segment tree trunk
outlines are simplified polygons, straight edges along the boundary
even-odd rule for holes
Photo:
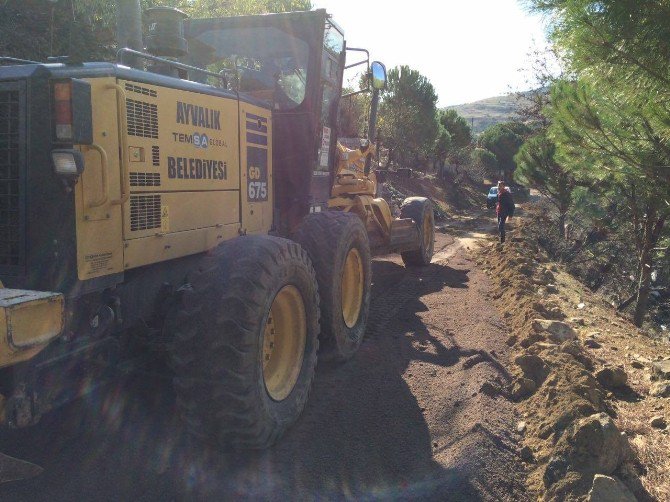
[[[665,222],[665,216],[657,217],[657,213],[654,209],[647,208],[647,212],[643,227],[642,246],[640,256],[640,267],[637,297],[634,315],[634,324],[639,327],[642,326],[647,309],[651,288],[651,276],[653,264],[653,249],[658,241]]]
[[[385,167],[387,169],[389,168],[391,163],[394,159],[394,149],[389,147],[388,152],[387,161]]]
[[[569,229],[566,223],[567,216],[570,206],[569,201],[571,192],[567,191],[567,195],[565,190],[559,188],[558,195],[556,198],[556,206],[558,210],[559,214],[558,224],[559,226],[559,233],[567,242],[569,239]],[[565,202],[567,198],[568,202]]]
[[[650,243],[650,239],[645,235],[642,252],[640,258],[640,270],[636,304],[634,315],[634,324],[639,327],[642,326],[647,309],[650,292],[652,264],[652,250],[653,244]]]
[[[607,277],[607,275],[612,269],[615,263],[617,256],[611,256],[608,260],[606,264],[602,267],[600,269],[598,277],[592,285],[591,290],[595,292],[598,291],[605,281]],[[622,310],[623,307],[619,306],[617,310]],[[632,302],[636,295],[633,295],[633,297],[630,301]]]
[[[566,221],[566,215],[564,212],[560,212],[558,221],[559,231],[560,235],[566,240],[568,239],[568,234],[567,234],[565,225]]]

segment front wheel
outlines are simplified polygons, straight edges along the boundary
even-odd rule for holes
[[[178,406],[190,432],[206,441],[225,446],[245,448],[264,448],[272,445],[297,418],[305,405],[315,372],[319,327],[318,290],[314,270],[307,254],[297,243],[267,235],[236,238],[218,247],[212,255],[204,258],[184,289],[181,304],[173,329],[172,365],[175,371],[175,385]]]
[[[430,264],[434,250],[435,233],[434,214],[432,203],[427,198],[419,197],[411,197],[404,200],[401,206],[401,218],[411,218],[415,223],[417,227],[419,235],[419,248],[401,253],[401,256],[405,265],[414,266],[426,266]]]

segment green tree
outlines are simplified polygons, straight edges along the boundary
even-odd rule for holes
[[[494,125],[486,129],[480,136],[478,140],[480,147],[484,148],[490,151],[497,159],[499,169],[503,171],[505,180],[510,180],[516,167],[514,157],[524,141],[524,135],[529,132],[527,128],[519,123],[509,122]]]
[[[44,0],[7,0],[0,3],[0,52],[5,56],[41,61],[45,61],[48,56],[59,55],[68,55],[80,59],[108,59],[113,57],[113,51],[108,47],[114,40],[115,15],[114,4],[107,8],[100,2],[90,5],[83,2],[61,0],[57,3],[51,3]]]
[[[670,15],[670,5],[665,1],[620,1],[597,2],[582,0],[528,0],[529,7],[548,15],[552,39],[563,56],[567,68],[578,80],[575,84],[558,86],[551,100],[561,104],[556,111],[558,119],[552,129],[560,148],[575,165],[583,164],[583,176],[615,186],[629,207],[629,224],[624,231],[636,244],[639,262],[637,297],[634,316],[635,323],[641,325],[645,314],[650,291],[650,278],[654,257],[654,248],[661,237],[668,215],[668,195],[670,142],[670,27],[667,22]],[[590,158],[590,162],[584,163],[584,157]]]
[[[69,55],[76,59],[91,61],[115,59],[116,45],[116,2],[107,0],[59,0],[55,3],[44,0],[5,0],[0,3],[0,53],[9,56],[41,61],[52,55]],[[141,0],[142,9],[157,6],[168,6],[180,8],[193,17],[212,17],[303,10],[311,10],[311,0],[230,0],[224,2],[220,0]]]
[[[368,75],[364,73],[359,78],[358,85],[354,87],[350,86],[344,87],[342,93],[344,97],[340,100],[338,112],[339,135],[342,137],[366,137],[367,133],[369,114],[372,100],[372,96],[370,92],[359,92],[368,88]],[[380,131],[383,125],[378,116],[377,124],[378,128],[377,137],[380,138]]]
[[[441,126],[447,131],[448,131],[452,139],[451,146],[452,150],[458,150],[469,146],[472,141],[472,135],[470,127],[465,119],[459,115],[457,111],[452,109],[439,110],[438,120]]]
[[[558,223],[561,236],[565,234],[565,222],[572,198],[572,193],[576,185],[572,172],[564,165],[558,162],[556,158],[556,145],[543,132],[526,140],[514,158],[517,168],[514,173],[515,179],[526,186],[536,189],[550,201],[558,209],[559,219]]]
[[[627,230],[634,240],[639,258],[638,287],[634,318],[636,324],[641,326],[646,312],[650,291],[655,248],[662,234],[666,221],[670,217],[668,181],[668,166],[670,162],[670,154],[659,134],[652,125],[645,109],[639,107],[616,88],[596,87],[585,80],[575,83],[563,83],[555,86],[552,92],[552,124],[550,131],[559,146],[562,158],[573,165],[573,170],[583,183],[592,183],[597,190],[599,186],[615,185],[628,206],[629,222]]]
[[[275,13],[308,10],[312,9],[312,4],[310,0],[230,0],[223,2],[220,0],[180,0],[179,5],[185,12],[193,17],[220,17],[227,16],[256,14]]]
[[[371,99],[371,93],[365,93],[352,94],[344,97],[340,100],[338,113],[339,135],[343,137],[361,137],[365,136],[368,125],[368,121]],[[343,88],[343,96],[355,91],[352,88]]]
[[[627,103],[633,104],[646,114],[651,126],[658,126],[658,135],[667,142],[670,135],[670,81],[669,63],[670,47],[670,4],[666,1],[638,1],[612,0],[604,2],[595,2],[588,0],[523,0],[530,8],[549,16],[551,37],[563,58],[568,70],[582,78],[587,77],[593,85],[616,89]]]
[[[443,167],[450,152],[453,146],[453,140],[451,134],[440,124],[438,127],[439,131],[435,142],[434,153],[435,160],[439,167]]]
[[[471,161],[472,165],[479,169],[483,178],[487,176],[494,179],[498,177],[499,173],[499,165],[497,157],[490,151],[484,148],[474,148],[471,153]]]
[[[437,95],[433,86],[427,78],[417,71],[405,66],[401,66],[391,69],[388,73],[388,87],[380,108],[380,115],[383,122],[385,142],[389,149],[389,160],[397,160],[403,163],[412,163],[416,165],[431,157],[439,130],[436,115]]]

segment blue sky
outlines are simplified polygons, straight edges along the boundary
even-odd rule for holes
[[[405,64],[417,70],[430,79],[439,96],[439,106],[465,103],[532,87],[532,74],[522,71],[530,67],[528,54],[535,48],[544,48],[546,44],[542,18],[526,13],[517,0],[412,0],[400,2],[385,0],[313,0],[314,8],[325,8],[345,31],[348,46],[368,48],[372,58],[384,62],[388,68]]]

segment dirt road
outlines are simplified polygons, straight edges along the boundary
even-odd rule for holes
[[[436,259],[428,269],[405,269],[397,258],[389,257],[375,260],[372,314],[366,338],[356,358],[342,365],[320,365],[312,395],[303,416],[278,445],[270,451],[250,454],[221,454],[188,444],[176,416],[168,381],[151,372],[132,376],[111,393],[96,394],[46,418],[38,428],[0,437],[0,451],[41,465],[46,470],[34,479],[0,485],[1,500],[159,500],[253,498],[277,500],[296,499],[347,499],[524,500],[517,443],[516,422],[511,403],[491,390],[509,381],[504,365],[509,355],[504,324],[488,297],[489,279],[467,258],[474,241],[482,235],[467,228],[482,228],[476,222],[451,228],[448,234],[438,234]]]

